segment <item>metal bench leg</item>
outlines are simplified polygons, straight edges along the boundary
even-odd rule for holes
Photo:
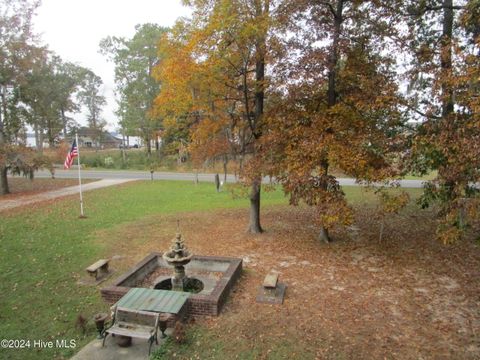
[[[105,345],[105,341],[108,335],[108,333],[107,331],[104,335],[102,343],[102,347],[106,346]]]
[[[148,355],[150,355],[152,346],[153,344],[153,335],[149,340],[149,351]]]

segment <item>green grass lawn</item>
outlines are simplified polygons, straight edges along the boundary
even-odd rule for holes
[[[229,192],[216,193],[212,184],[201,184],[197,186],[186,182],[160,182],[142,182],[119,187],[108,188],[84,194],[85,209],[88,219],[78,219],[78,199],[73,197],[15,212],[13,216],[1,213],[0,236],[2,246],[0,252],[0,272],[2,276],[0,287],[0,334],[5,338],[11,339],[50,340],[75,338],[81,347],[93,337],[93,329],[84,339],[74,325],[78,313],[93,314],[107,307],[100,298],[97,287],[78,286],[75,279],[84,272],[84,268],[102,255],[102,247],[92,240],[96,231],[124,223],[128,223],[149,215],[159,213],[167,214],[176,212],[195,211],[229,207],[246,207],[249,203],[244,199],[233,200]],[[72,351],[47,350],[0,350],[0,357],[28,359],[50,359],[54,356],[70,356]],[[271,192],[263,195],[264,205],[286,203],[281,192]]]
[[[229,192],[216,193],[212,184],[201,183],[196,186],[188,182],[152,181],[128,184],[85,193],[84,200],[87,219],[78,219],[79,207],[77,196],[0,214],[0,271],[1,275],[0,290],[0,333],[4,339],[18,339],[33,340],[54,341],[61,339],[76,339],[77,349],[50,349],[0,350],[0,358],[17,359],[47,359],[69,357],[96,336],[93,327],[88,328],[87,334],[83,335],[74,325],[78,314],[91,315],[108,308],[101,299],[97,287],[76,285],[77,278],[84,276],[84,268],[103,256],[107,245],[95,241],[96,232],[132,222],[153,214],[172,214],[180,212],[205,211],[222,208],[248,208],[248,199],[233,199]],[[262,206],[288,203],[280,190],[262,194]],[[370,201],[374,198],[371,193],[366,194],[358,188],[345,188],[347,195],[354,203]],[[419,190],[412,190],[413,194],[418,194]]]
[[[410,180],[432,180],[436,178],[438,174],[439,173],[435,170],[421,176],[411,175],[407,175],[403,178],[405,179]]]

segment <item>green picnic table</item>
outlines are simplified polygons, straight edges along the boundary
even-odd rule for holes
[[[166,336],[165,331],[167,327],[167,323],[172,314],[178,315],[189,297],[189,293],[142,288],[131,288],[115,305],[115,313],[111,326],[105,329],[102,346],[104,346],[106,337],[110,334],[119,336],[119,339],[129,339],[126,343],[131,342],[131,337],[136,337],[149,340],[149,354],[154,341],[158,344],[157,333],[157,327],[162,331],[162,338]]]
[[[140,288],[131,288],[116,304],[117,307],[135,310],[165,313],[178,314],[189,297],[189,293],[174,291]]]

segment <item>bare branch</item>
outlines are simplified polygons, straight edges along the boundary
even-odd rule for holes
[[[335,18],[337,18],[337,14],[331,3],[326,1],[320,1],[320,4],[325,5],[329,7],[329,9]]]
[[[421,111],[405,102],[402,102],[402,105],[421,116],[430,119],[435,119],[437,120],[442,119],[440,118],[442,117],[431,114],[428,114]]]
[[[464,8],[464,6],[457,6],[453,5],[451,6],[439,5],[441,6],[426,6],[425,9],[427,11],[434,11],[446,9],[459,10],[465,9]]]

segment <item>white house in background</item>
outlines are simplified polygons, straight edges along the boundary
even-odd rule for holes
[[[118,133],[112,132],[105,136],[108,138],[107,142],[106,147],[118,147],[123,142],[122,135]],[[129,136],[127,141],[127,137],[125,137],[125,146],[134,147],[143,147],[144,143],[141,137],[135,136]],[[79,130],[79,138],[80,146],[92,147],[94,142],[87,137],[88,134],[81,133]],[[36,148],[36,143],[35,134],[31,133],[27,133],[26,142],[26,146],[32,148]],[[46,143],[44,140],[44,148],[49,148],[48,140]],[[155,148],[155,144],[152,140],[152,148]]]
[[[82,127],[77,130],[79,146],[81,147],[104,148],[117,148],[121,145],[122,141],[118,139],[108,132],[105,131],[101,132],[87,128],[88,127]]]
[[[32,148],[36,148],[36,141],[35,134],[31,133],[27,133],[25,146]],[[48,141],[44,140],[43,144],[43,148],[48,148],[49,146],[49,145]]]
[[[32,148],[36,147],[36,143],[35,134],[28,134],[27,132],[26,142],[26,146],[28,147],[32,147]]]
[[[143,145],[143,141],[141,137],[135,136],[128,136],[130,137],[125,136],[124,144],[122,144],[126,147],[142,147]],[[112,132],[111,135],[115,137],[117,139],[123,142],[123,138],[121,133]]]

